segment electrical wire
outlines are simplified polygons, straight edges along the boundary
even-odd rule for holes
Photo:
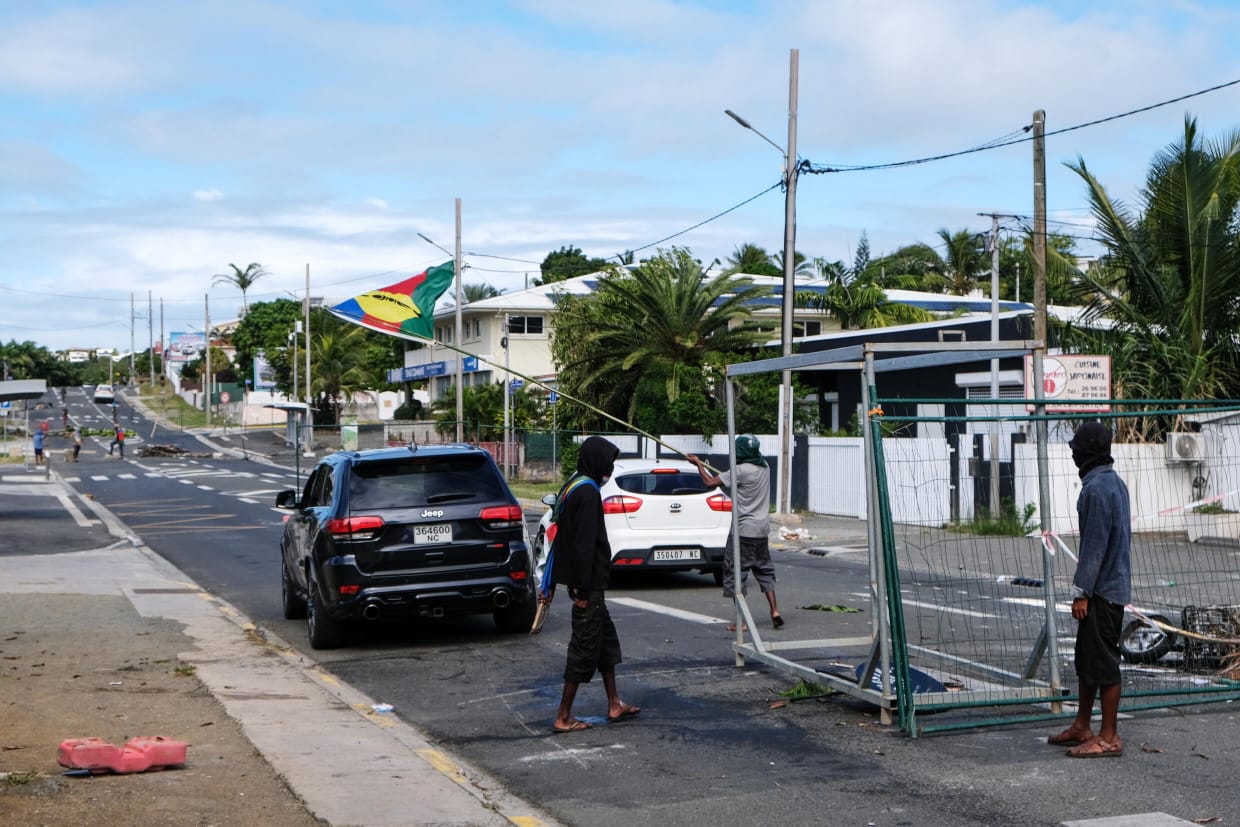
[[[717,214],[683,230],[642,246],[631,248],[628,252],[635,253],[663,243],[680,236],[714,221],[748,204],[773,190],[784,186],[783,180],[745,200]],[[620,258],[619,253],[611,257]]]
[[[967,149],[909,160],[869,165],[824,165],[810,164],[803,171],[815,174],[868,171],[913,166],[1018,144],[1033,140],[1034,136],[1026,134],[1020,137],[989,142]],[[1240,78],[1177,97],[1112,115],[1044,133],[1047,138],[1125,118],[1234,86],[1240,85]],[[1018,131],[1026,133],[1032,130],[1032,125],[1027,125]],[[798,172],[802,171],[802,165],[798,164]]]

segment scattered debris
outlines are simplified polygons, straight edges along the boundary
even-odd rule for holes
[[[183,765],[186,758],[186,743],[158,736],[130,738],[121,748],[97,738],[81,738],[64,740],[59,747],[58,762],[72,770],[85,770],[87,775],[96,770],[124,773],[132,773]]]
[[[138,455],[144,457],[177,457],[207,459],[212,457],[211,452],[192,452],[175,445],[161,444],[149,444],[139,448]]]
[[[781,526],[779,530],[779,535],[781,539],[788,540],[792,540],[796,539],[805,540],[814,539],[806,528],[792,528],[785,526]]]
[[[815,604],[800,607],[804,610],[821,611],[836,613],[861,613],[862,609],[836,604],[829,605],[823,604]]]

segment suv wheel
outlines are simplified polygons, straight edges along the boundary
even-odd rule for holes
[[[341,622],[327,616],[319,604],[317,599],[318,589],[317,584],[312,580],[308,583],[307,596],[307,613],[309,640],[313,649],[326,649],[337,648],[344,642],[344,627]]]
[[[528,601],[525,603],[515,604],[501,610],[495,610],[493,614],[497,629],[501,634],[512,634],[531,631],[537,607],[537,601]]]
[[[306,618],[307,606],[306,601],[297,596],[295,587],[290,578],[286,567],[282,561],[281,566],[281,592],[283,617],[290,620]]]

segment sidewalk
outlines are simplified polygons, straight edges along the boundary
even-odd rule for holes
[[[374,700],[339,682],[284,642],[260,632],[227,602],[206,593],[178,570],[146,547],[97,502],[79,498],[60,482],[55,467],[50,479],[17,470],[0,475],[0,595],[80,595],[123,598],[136,611],[108,617],[110,623],[124,623],[127,628],[108,628],[109,637],[119,640],[140,636],[156,646],[176,647],[143,625],[161,617],[181,624],[194,649],[143,651],[144,659],[192,666],[192,671],[312,816],[332,825],[456,824],[461,825],[550,824],[554,821],[504,790],[500,783],[437,749],[414,727],[374,710]],[[28,771],[34,758],[43,773],[55,773],[56,742],[21,751],[0,753],[0,772]],[[40,625],[40,646],[52,653],[68,651],[79,632],[72,623]],[[98,680],[74,675],[75,711],[91,710],[101,689]],[[194,749],[199,732],[126,732],[131,735],[158,734],[190,742],[187,770],[209,759]],[[95,732],[64,732],[63,738],[100,736],[114,732],[115,722],[101,719]],[[209,808],[183,823],[238,823],[213,819]],[[14,702],[4,695],[21,688],[0,683],[0,706]],[[133,820],[133,809],[113,814],[115,823]],[[12,798],[0,795],[0,815]],[[2,625],[13,629],[18,620],[9,616]],[[0,602],[10,608],[22,602],[15,598]]]

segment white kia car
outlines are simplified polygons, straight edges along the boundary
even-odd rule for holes
[[[695,466],[685,461],[621,459],[616,461],[612,477],[600,488],[614,571],[672,571],[695,570],[712,574],[717,584],[722,583],[722,562],[731,522],[732,501],[722,490],[709,488],[703,484]],[[535,544],[538,559],[541,564],[545,553],[545,537],[557,494],[547,494],[541,500],[549,508],[541,520]]]

